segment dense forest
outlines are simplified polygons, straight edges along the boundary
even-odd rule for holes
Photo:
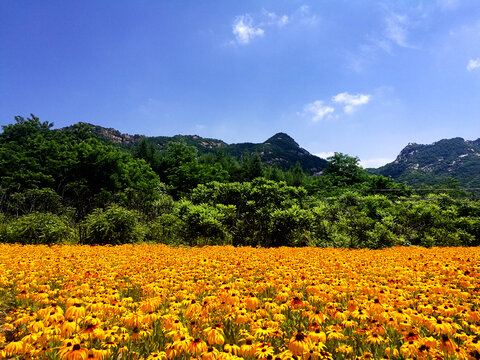
[[[359,159],[338,153],[327,159],[326,166],[319,175],[306,174],[299,163],[287,170],[264,164],[258,154],[247,153],[239,159],[220,148],[214,153],[200,154],[196,148],[182,141],[166,143],[162,149],[145,137],[126,149],[97,135],[90,124],[80,124],[62,129],[53,129],[51,124],[32,115],[26,119],[17,116],[14,123],[4,126],[0,138],[0,241],[26,244],[67,242],[90,244],[116,244],[145,241],[171,244],[200,245],[225,244],[259,246],[319,246],[326,247],[379,248],[396,245],[449,246],[474,246],[480,244],[480,204],[474,194],[462,189],[456,181],[447,178],[443,184],[415,189],[384,176],[369,174],[359,166]],[[437,189],[455,189],[446,193]]]

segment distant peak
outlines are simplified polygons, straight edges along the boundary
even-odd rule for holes
[[[264,142],[267,143],[278,145],[285,145],[287,144],[291,146],[298,147],[300,147],[299,146],[292,137],[285,133],[281,132],[279,132]]]

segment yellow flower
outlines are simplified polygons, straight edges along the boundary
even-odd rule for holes
[[[22,341],[13,341],[9,343],[5,347],[4,351],[6,356],[8,357],[22,354],[24,353],[25,345]]]
[[[220,345],[224,343],[224,336],[223,331],[219,326],[215,325],[212,326],[204,330],[204,334],[206,335],[208,344],[213,345]]]
[[[457,347],[455,343],[446,335],[442,335],[440,343],[440,349],[446,354],[454,354]]]
[[[343,344],[335,349],[335,352],[340,352],[346,354],[352,354],[353,352],[353,347],[349,346],[350,345]]]
[[[370,343],[371,344],[378,345],[383,343],[387,341],[381,336],[376,333],[372,333],[366,338],[366,342]]]
[[[201,355],[202,360],[214,360],[218,357],[220,353],[219,352],[216,348],[212,347],[208,347],[206,351],[204,351]]]
[[[88,349],[84,348],[83,348],[78,344],[74,344],[70,349],[62,354],[61,357],[62,360],[86,360],[88,357]]]
[[[162,351],[158,352],[154,352],[149,355],[146,360],[163,360],[167,359],[166,353]]]
[[[265,343],[258,347],[257,348],[254,355],[256,359],[266,359],[270,357],[273,357],[274,353],[274,348],[268,344],[265,344]]]
[[[83,318],[85,315],[85,309],[81,304],[77,303],[76,303],[66,309],[65,316],[68,319],[74,319]]]
[[[244,357],[253,356],[254,356],[256,350],[256,346],[253,343],[251,339],[247,339],[244,344],[240,346],[240,348],[238,352],[238,354]]]
[[[199,355],[207,349],[207,347],[206,343],[202,340],[198,338],[195,338],[190,341],[187,346],[187,352],[190,354],[195,355]]]
[[[312,345],[310,340],[305,334],[301,332],[298,332],[294,334],[294,335],[290,340],[288,347],[291,352],[295,355],[301,355],[304,353],[309,351]]]

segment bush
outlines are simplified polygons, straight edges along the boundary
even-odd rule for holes
[[[295,205],[289,208],[280,210],[276,210],[271,214],[270,231],[271,236],[270,243],[262,244],[264,246],[307,246],[313,244],[309,241],[311,229],[313,229],[314,217],[311,211],[302,209],[299,206]]]
[[[185,223],[175,215],[168,213],[158,216],[156,220],[149,223],[147,231],[145,235],[145,240],[148,241],[157,242],[172,245],[177,245],[183,242],[182,234],[185,228]]]
[[[377,249],[399,245],[403,245],[402,240],[396,237],[384,224],[377,222],[372,230],[367,231],[367,241],[364,246],[371,249]]]
[[[228,206],[220,204],[213,206],[205,204],[195,205],[188,201],[183,200],[178,203],[176,211],[176,215],[184,222],[185,226],[182,236],[186,244],[191,246],[200,245],[210,245],[231,244],[231,236],[229,228],[234,222],[236,208],[232,205]]]
[[[92,213],[88,215],[83,224],[84,231],[84,235],[81,241],[86,244],[97,244],[101,245],[108,244],[114,245],[137,242],[143,240],[143,231],[139,225],[137,212],[128,210],[117,205],[112,205],[105,210],[101,209],[95,209]]]
[[[8,240],[6,239],[7,233],[7,225],[5,221],[5,215],[1,213],[0,214],[0,242],[5,242]]]
[[[65,216],[61,216],[50,213],[42,213],[37,212],[25,215],[24,215],[6,224],[4,235],[6,242],[17,242],[23,244],[53,244],[66,242],[73,240],[74,230],[68,225],[68,220]]]

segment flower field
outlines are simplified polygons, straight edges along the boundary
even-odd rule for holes
[[[37,359],[240,359],[346,359],[350,358],[433,359],[480,359],[480,248],[393,248],[377,251],[304,248],[284,248],[268,249],[223,247],[177,248],[160,245],[128,245],[113,247],[0,245],[0,358]]]

